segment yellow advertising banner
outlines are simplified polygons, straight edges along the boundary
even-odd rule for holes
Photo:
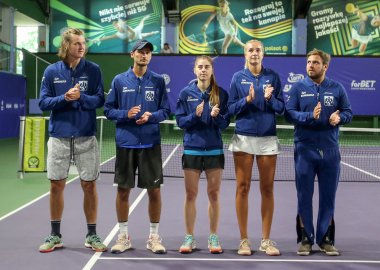
[[[24,152],[23,161],[23,170],[26,172],[43,172],[45,168],[45,119],[41,117],[26,117],[25,126]]]

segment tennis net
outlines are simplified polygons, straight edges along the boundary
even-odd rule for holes
[[[341,170],[341,181],[356,182],[380,182],[380,133],[379,129],[365,128],[353,128],[341,127],[340,130]],[[164,176],[168,177],[183,178],[183,172],[181,166],[183,131],[178,128],[174,120],[166,120],[160,124],[161,128],[162,148],[163,161],[165,162],[164,170]],[[294,155],[293,137],[294,129],[292,125],[277,125],[277,134],[281,144],[282,152],[278,155],[275,180],[280,181],[294,181],[295,177],[294,170]],[[114,173],[115,149],[115,123],[98,116],[99,125],[98,129],[102,163],[101,170],[102,173]],[[235,174],[232,152],[228,151],[228,146],[234,132],[234,122],[222,133],[224,145],[225,161],[225,168],[223,174],[223,179],[235,180]],[[254,164],[252,175],[252,180],[258,180],[258,173],[256,164]],[[201,178],[205,178],[203,172]]]

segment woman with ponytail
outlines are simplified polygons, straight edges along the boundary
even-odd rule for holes
[[[184,207],[185,217],[186,235],[183,243],[179,250],[182,253],[191,253],[196,246],[194,235],[194,228],[196,216],[196,199],[198,192],[199,179],[202,172],[204,170],[207,178],[207,192],[209,200],[208,212],[210,221],[210,235],[208,239],[208,248],[211,253],[223,253],[217,233],[219,218],[219,198],[221,178],[224,167],[224,156],[221,130],[226,128],[230,124],[227,106],[228,96],[227,92],[217,85],[215,78],[212,58],[208,56],[200,56],[195,59],[194,72],[196,76],[196,81],[186,86],[180,93],[176,108],[176,120],[179,127],[184,130],[182,166],[184,173],[185,188],[186,192]]]

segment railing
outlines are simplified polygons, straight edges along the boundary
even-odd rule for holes
[[[3,71],[19,74],[24,75],[23,62],[24,57],[23,50],[18,48],[13,47],[10,45],[6,43],[2,42],[0,42],[0,70]]]

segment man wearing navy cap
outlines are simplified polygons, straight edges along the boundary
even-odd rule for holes
[[[104,108],[105,116],[116,123],[116,155],[114,183],[118,186],[116,200],[116,209],[119,226],[119,236],[111,250],[112,253],[121,253],[132,247],[128,231],[129,199],[130,190],[135,187],[136,168],[138,171],[137,187],[147,189],[149,201],[150,234],[147,241],[147,249],[158,254],[167,252],[158,233],[161,210],[161,198],[160,187],[163,182],[160,132],[159,123],[168,118],[170,111],[164,79],[156,73],[148,70],[148,65],[152,57],[153,44],[146,40],[138,40],[134,45],[130,54],[134,61],[134,65],[125,72],[115,76],[112,82],[111,89],[108,94]]]

